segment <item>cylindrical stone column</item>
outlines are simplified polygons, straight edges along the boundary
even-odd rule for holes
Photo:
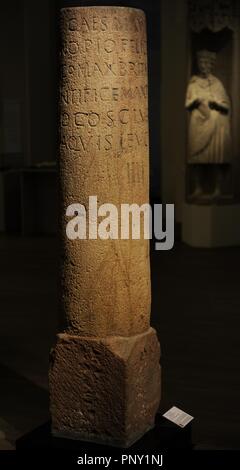
[[[130,239],[122,239],[122,204],[146,204],[149,200],[149,155],[146,28],[144,12],[137,9],[121,7],[76,7],[61,9],[61,32],[62,38],[61,61],[60,114],[60,166],[61,244],[62,248],[61,265],[61,306],[66,328],[57,338],[57,343],[51,356],[50,379],[50,392],[52,423],[53,435],[84,439],[127,447],[153,426],[160,396],[159,344],[155,332],[150,326],[150,282],[149,241],[144,238],[142,229],[140,239]],[[98,225],[102,220],[97,213],[96,202],[98,207],[103,204],[114,204],[118,217],[112,231],[108,239],[99,238]],[[82,229],[86,226],[86,238],[67,236],[66,229],[71,218],[77,232],[82,221]]]

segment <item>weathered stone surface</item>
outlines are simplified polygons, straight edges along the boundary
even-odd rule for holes
[[[60,334],[51,357],[50,380],[52,427],[53,435],[106,443],[127,447],[153,426],[155,414],[158,408],[160,396],[160,389],[159,344],[154,330],[150,328],[146,333],[128,338],[118,337],[98,338],[71,336],[67,334]]]
[[[149,328],[150,297],[149,241],[142,238],[138,240],[68,240],[65,231],[69,219],[66,215],[66,208],[73,203],[83,204],[88,212],[89,208],[89,196],[97,195],[99,204],[112,203],[120,210],[120,203],[141,204],[149,202],[149,155],[146,26],[143,11],[124,7],[79,7],[61,9],[62,48],[61,57],[62,70],[60,100],[61,125],[60,130],[60,162],[62,253],[62,310],[67,322],[67,331],[71,334],[95,336],[117,335],[128,336],[144,332]]]
[[[143,205],[149,201],[149,166],[146,29],[144,13],[137,9],[118,7],[81,7],[62,9],[61,14],[62,44],[61,57],[60,122],[60,188],[61,270],[61,304],[62,316],[65,320],[62,334],[58,335],[57,344],[52,353],[50,372],[50,398],[53,434],[78,439],[83,439],[123,446],[128,446],[153,426],[160,396],[159,344],[154,330],[150,328],[150,280],[149,241],[144,239],[142,230],[140,239],[108,239],[92,238],[70,240],[66,235],[66,227],[69,219],[66,215],[67,207],[72,204],[82,204],[89,215],[89,196],[97,196],[99,205],[105,203],[114,204],[120,212],[121,203]]]

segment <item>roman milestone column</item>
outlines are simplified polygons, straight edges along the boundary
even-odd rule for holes
[[[137,9],[121,7],[75,7],[61,9],[61,32],[62,38],[60,104],[60,167],[61,285],[61,310],[65,320],[62,333],[58,334],[56,345],[51,354],[50,379],[50,398],[52,422],[52,431],[54,435],[127,447],[153,426],[160,397],[159,343],[154,329],[150,327],[150,285],[149,242],[143,238],[142,230],[140,239],[121,239],[116,237],[116,231],[110,232],[108,239],[100,239],[96,228],[103,218],[97,216],[95,204],[112,203],[118,210],[118,230],[121,237],[121,204],[136,204],[140,206],[149,201],[149,151],[146,29],[144,12]],[[84,211],[66,209],[73,204],[81,204],[89,218],[86,239],[68,237],[65,230],[70,219],[76,224],[76,232],[84,221]]]

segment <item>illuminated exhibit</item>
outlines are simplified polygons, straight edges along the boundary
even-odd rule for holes
[[[60,129],[60,155],[61,307],[64,324],[51,355],[50,378],[50,391],[52,430],[54,436],[85,440],[127,447],[154,426],[154,421],[160,398],[160,386],[159,345],[155,330],[150,325],[151,290],[150,286],[149,241],[142,238],[138,240],[102,240],[92,233],[88,240],[70,240],[66,235],[67,217],[66,208],[77,201],[88,208],[90,195],[97,195],[100,203],[111,202],[118,208],[123,203],[133,203],[141,205],[149,201],[149,167],[146,34],[145,15],[141,10],[122,7],[75,7],[61,9],[61,24],[62,46],[61,52]],[[89,223],[89,231],[93,231],[96,224],[93,215]]]
[[[220,166],[231,162],[232,155],[231,128],[230,113],[231,115],[231,105],[230,100],[222,83],[212,74],[212,70],[215,64],[216,58],[216,53],[206,50],[200,50],[197,55],[198,61],[198,69],[199,73],[191,78],[187,91],[186,106],[190,113],[189,136],[188,163],[196,166],[207,165],[214,165],[219,166],[213,191],[207,197],[211,199],[217,199],[221,197],[221,178],[222,174]],[[195,173],[195,185],[194,190],[190,197],[193,200],[203,197],[203,193],[201,177],[201,168],[198,167]]]
[[[240,66],[239,59],[240,30],[239,25],[239,3],[234,0],[229,0],[225,2],[208,0],[204,1],[188,0],[188,32],[189,36],[188,53],[188,72],[190,76],[187,84],[185,105],[187,114],[186,171],[185,188],[185,202],[183,206],[183,215],[182,236],[184,241],[192,246],[205,247],[212,247],[233,245],[240,242],[240,233],[236,229],[234,221],[239,218],[240,212],[238,183],[239,177],[239,154],[240,150],[239,131],[240,120],[239,89]]]
[[[101,465],[109,468],[117,464],[145,465],[177,470],[182,460],[184,469],[202,468],[216,466],[232,468],[229,450],[238,450],[240,446],[237,418],[240,414],[240,380],[238,355],[240,316],[239,274],[240,248],[240,0],[43,0],[39,3],[25,0],[12,0],[2,4],[0,50],[1,73],[0,112],[0,246],[1,253],[0,314],[0,469],[5,468],[7,460],[32,468],[37,463],[42,466]]]

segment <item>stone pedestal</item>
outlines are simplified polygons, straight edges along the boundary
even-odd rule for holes
[[[96,196],[99,204],[112,203],[120,212],[121,204],[143,204],[149,202],[149,160],[146,27],[144,13],[140,10],[122,7],[76,7],[61,9],[62,48],[61,53],[60,121],[60,207],[61,255],[61,310],[64,321],[63,333],[58,336],[56,346],[51,355],[50,380],[50,397],[53,435],[102,442],[127,447],[153,426],[160,397],[159,345],[154,331],[150,326],[150,307],[151,301],[150,286],[149,241],[145,240],[142,232],[139,240],[113,238],[100,239],[96,227],[97,214],[93,214],[90,197]],[[69,221],[66,211],[68,206],[76,203],[82,205],[91,215],[86,239],[69,239],[66,234],[66,227]]]
[[[151,327],[147,332],[137,336],[125,337],[110,336],[105,338],[70,336],[66,334],[59,335],[57,345],[54,351],[53,369],[51,373],[52,391],[52,413],[54,417],[52,432],[56,436],[74,438],[82,440],[89,440],[99,443],[107,443],[117,446],[127,447],[141,437],[145,432],[153,427],[155,414],[159,403],[159,344],[154,331]]]
[[[182,227],[182,240],[189,245],[195,247],[209,248],[229,246],[236,246],[240,245],[240,226],[238,222],[240,218],[240,204],[235,204],[215,205],[217,204],[208,205],[184,204],[183,208]]]

